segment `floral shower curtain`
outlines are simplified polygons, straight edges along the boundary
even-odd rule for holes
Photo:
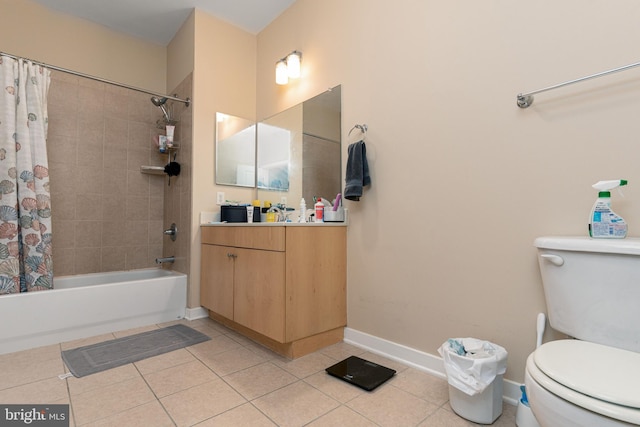
[[[51,228],[51,214],[48,165],[46,149],[47,123],[47,97],[50,81],[50,71],[29,61],[0,55],[0,294],[23,292],[49,289],[53,287]]]

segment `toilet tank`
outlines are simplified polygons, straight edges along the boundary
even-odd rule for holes
[[[575,338],[633,351],[640,352],[640,238],[631,238],[611,240],[582,237],[539,237],[533,244],[537,247],[539,264],[550,324],[552,328]]]

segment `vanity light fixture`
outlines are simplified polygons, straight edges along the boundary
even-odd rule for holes
[[[284,85],[288,83],[288,73],[286,59],[280,59],[276,64],[276,83],[280,85]]]
[[[288,83],[289,79],[298,79],[301,75],[301,61],[302,53],[298,51],[293,51],[284,58],[280,59],[276,64],[276,83],[280,85],[284,85]]]
[[[302,54],[297,51],[292,51],[287,57],[287,67],[288,77],[292,79],[298,79],[301,75],[301,58]]]

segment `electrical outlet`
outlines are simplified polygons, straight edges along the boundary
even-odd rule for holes
[[[225,193],[223,192],[217,192],[217,197],[216,201],[217,205],[223,205],[225,202]]]
[[[282,196],[280,200],[281,205],[286,206],[287,204],[287,198],[286,196]]]

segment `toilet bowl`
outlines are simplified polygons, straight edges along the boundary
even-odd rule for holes
[[[527,359],[525,375],[525,384],[532,411],[541,427],[584,427],[588,426],[601,427],[627,426],[640,425],[640,368],[640,353],[633,352],[584,341],[568,339],[548,342],[537,349]]]

